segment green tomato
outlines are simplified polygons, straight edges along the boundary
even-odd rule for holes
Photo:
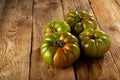
[[[80,33],[79,37],[78,37],[80,41],[80,45],[83,52],[86,56],[91,57],[100,57],[101,56],[109,50],[110,46],[110,41],[109,37],[106,33],[102,31],[97,29],[93,30],[92,28],[87,28],[89,29],[85,29],[82,33]]]
[[[65,31],[66,32],[59,32],[52,34],[50,34],[44,37],[44,39],[40,47],[41,51],[41,54],[44,61],[48,64],[50,64],[57,67],[65,67],[70,65],[76,60],[77,60],[80,54],[80,50],[78,42],[78,40],[75,36],[70,33]]]
[[[77,36],[78,38],[78,36],[83,30],[87,28],[91,28],[96,29],[97,23],[94,16],[92,14],[88,13],[85,11],[78,11],[80,12],[74,11],[69,11],[66,16],[65,19],[65,20],[70,26],[73,34]]]
[[[66,31],[70,32],[71,30],[69,25],[64,21],[56,20],[57,21],[52,21],[46,26],[45,27],[44,32],[45,36],[49,34],[57,32]]]

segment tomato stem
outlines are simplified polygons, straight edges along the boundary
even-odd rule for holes
[[[96,39],[97,37],[93,34],[92,34],[88,37],[91,39]]]
[[[76,16],[76,21],[79,22],[83,21],[82,20],[82,17],[79,15]]]
[[[57,45],[59,47],[63,47],[64,43],[64,41],[62,40],[58,40],[56,41],[55,41],[54,45]]]
[[[52,31],[54,34],[56,31],[56,29],[53,28]]]

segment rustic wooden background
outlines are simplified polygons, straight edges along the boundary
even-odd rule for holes
[[[120,80],[120,0],[0,0],[0,80]],[[63,20],[65,16],[65,14],[70,10],[85,10],[94,14],[97,20],[98,24],[98,28],[99,28],[106,32],[110,35],[111,42],[112,42],[110,50],[106,53],[103,57],[95,59],[87,59],[81,58],[76,61],[73,66],[71,66],[67,68],[56,68],[49,65],[45,64],[40,55],[40,52],[39,47],[41,42],[43,38],[43,30],[44,26],[52,20]]]

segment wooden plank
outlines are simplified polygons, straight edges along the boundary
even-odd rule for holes
[[[120,7],[120,0],[115,0],[119,7]]]
[[[33,23],[33,40],[32,47],[31,64],[31,75],[30,79],[33,80],[75,80],[74,74],[73,67],[71,66],[67,68],[57,68],[53,67],[50,65],[45,64],[45,63],[42,58],[40,54],[40,49],[39,49],[41,42],[43,39],[43,34],[44,26],[50,22],[52,20],[63,20],[63,18],[62,5],[60,0],[34,0],[34,6]]]
[[[119,80],[120,78],[118,69],[117,69],[115,64],[113,58],[110,53],[112,50],[112,49],[106,53],[103,57],[95,59],[88,59],[87,57],[87,59],[84,57],[79,57],[81,58],[77,61],[76,62],[74,68],[76,75],[76,79],[79,80]],[[94,6],[91,6],[94,8],[94,12],[98,13],[97,14],[96,17],[99,17],[102,22],[101,22],[98,20],[100,23],[101,26],[102,24],[107,22],[105,18],[103,17],[106,15],[102,14],[105,11],[103,7],[102,10],[98,12],[98,10],[100,10],[103,5],[105,6],[102,2],[101,4],[101,0],[98,1],[99,0],[89,0],[92,2],[90,3],[89,4],[88,0],[63,0],[63,4],[64,14],[65,14],[70,10],[78,10],[76,11],[82,10],[86,10],[88,12],[92,12],[92,10],[90,4],[94,4]],[[108,21],[112,19],[108,17]],[[101,15],[99,15],[99,14],[101,11]],[[108,29],[106,27],[106,26],[104,28]],[[109,24],[108,22],[107,24]],[[103,1],[105,0],[102,0]],[[97,3],[94,3],[95,2]],[[99,5],[100,4],[102,5]],[[114,52],[113,53],[114,55]]]
[[[0,80],[29,80],[29,67],[30,57],[31,39],[32,21],[32,17],[31,19],[32,13],[32,0],[7,0],[2,17],[2,20],[0,22]]]
[[[2,14],[6,1],[7,0],[0,0],[0,19],[1,21]]]
[[[92,12],[91,7],[89,4],[88,0],[83,1],[85,0],[70,0],[72,1],[68,0],[63,1],[65,0],[62,1],[63,5],[64,15],[65,17],[66,13],[67,13],[71,10],[75,10],[79,11],[80,10],[84,10],[88,12]]]
[[[119,52],[120,54],[120,48],[119,50],[120,46],[120,5],[118,4],[120,1],[118,2],[117,2],[114,0],[108,0],[110,1],[106,0],[107,1],[103,0],[98,0],[96,1],[90,0],[92,8],[93,8],[95,14],[97,19],[98,19],[100,26],[102,29],[103,30],[109,34],[111,39],[111,43],[112,41],[110,52],[115,62],[117,69],[118,67],[119,73],[120,71],[120,56]],[[100,3],[100,4],[97,3],[101,2]],[[101,6],[100,8],[98,7]]]

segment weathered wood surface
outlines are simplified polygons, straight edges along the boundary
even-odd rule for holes
[[[113,38],[112,39],[113,33],[109,28],[115,29],[116,27],[120,27],[120,25],[112,26],[117,22],[115,21],[119,21],[118,23],[120,23],[120,20],[117,16],[119,16],[119,12],[117,11],[115,12],[116,9],[119,10],[118,5],[115,5],[115,2],[113,2],[110,0],[88,0],[72,0],[72,1],[68,3],[69,0],[64,0],[63,3],[63,7],[65,15],[69,10],[73,10],[75,9],[79,11],[80,10],[85,10],[89,12],[93,12],[96,17],[98,21],[98,27],[109,34],[111,38],[112,43],[110,51],[107,52],[104,56],[104,57],[97,59],[84,59],[83,57],[78,60],[75,64],[74,67],[77,79],[80,80],[113,80],[119,80],[120,78],[120,74],[118,68],[120,65],[120,57],[118,49],[119,48],[119,44],[114,44],[113,46],[114,41],[116,42],[114,39],[117,39],[117,40],[120,41],[120,39],[118,40],[118,37],[119,36],[117,36]],[[117,28],[117,32],[113,35],[120,34],[119,29],[120,28]],[[112,11],[108,12],[106,12],[110,9]],[[112,19],[115,19],[114,23],[113,23]],[[106,11],[106,7],[108,7],[108,8]],[[115,18],[116,15],[117,18]],[[112,13],[111,15],[109,14]],[[115,59],[112,58],[114,57]],[[112,15],[113,17],[111,17]],[[101,19],[101,23],[100,21]],[[113,6],[110,6],[111,5]]]
[[[0,0],[0,80],[120,80],[120,0]],[[50,22],[52,20],[63,20],[65,16],[65,14],[70,10],[85,10],[94,14],[98,23],[98,28],[99,28],[106,32],[110,35],[111,43],[111,47],[110,49],[103,57],[95,59],[87,59],[84,57],[80,57],[74,64],[74,65],[67,68],[56,68],[52,66],[45,64],[40,54],[40,50],[39,47],[41,42],[43,38],[43,32],[44,26]]]
[[[0,80],[29,80],[29,75],[30,59],[31,43],[31,39],[32,21],[32,0],[7,0],[2,13],[0,24]]]
[[[0,21],[1,19],[1,18],[3,11],[6,1],[7,0],[0,0]]]
[[[49,79],[54,80],[75,80],[74,77],[74,72],[72,66],[65,69],[57,68],[50,66],[46,64],[45,64],[40,55],[40,49],[39,49],[41,41],[42,41],[43,37],[43,32],[44,34],[43,30],[44,26],[50,22],[52,20],[59,20],[57,19],[63,20],[63,14],[61,2],[60,0],[34,0],[34,4],[33,21],[33,36],[32,47],[31,64],[31,80],[51,80]]]

